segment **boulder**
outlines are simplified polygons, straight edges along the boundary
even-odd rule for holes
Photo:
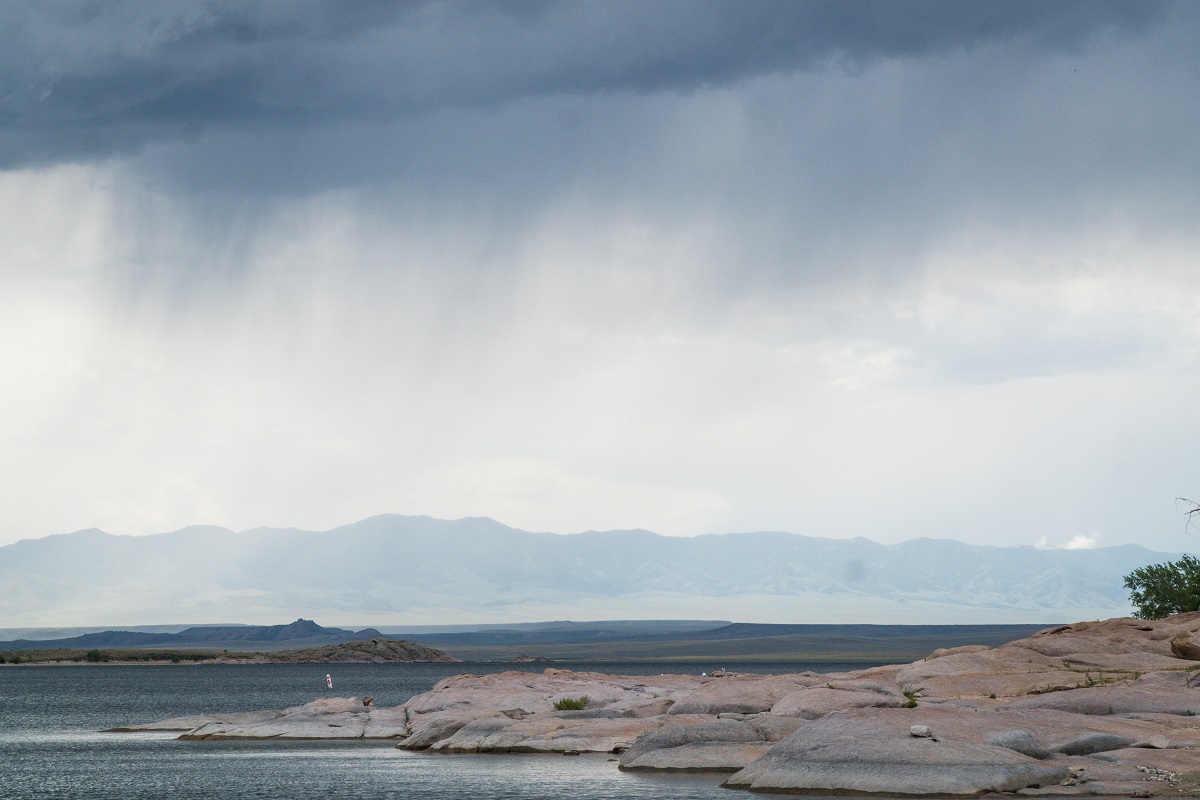
[[[1200,637],[1196,632],[1183,630],[1170,640],[1170,649],[1173,655],[1179,658],[1196,661],[1200,661]]]

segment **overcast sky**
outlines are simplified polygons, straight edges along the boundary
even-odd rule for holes
[[[1174,497],[1200,495],[1200,4],[1129,2],[406,2],[9,2],[0,20],[0,543],[92,527],[130,535],[195,525],[331,527],[382,512],[491,517],[516,527],[560,532],[640,526],[669,535],[764,530],[893,542],[920,536],[1052,547],[1137,543],[1172,552],[1196,548]]]

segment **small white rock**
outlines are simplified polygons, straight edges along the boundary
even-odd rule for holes
[[[924,725],[914,725],[910,727],[910,734],[915,737],[927,738],[932,736],[932,732],[928,726]]]

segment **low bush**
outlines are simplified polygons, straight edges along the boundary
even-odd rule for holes
[[[554,708],[559,711],[570,710],[583,710],[590,704],[590,697],[586,695],[577,698],[562,698],[554,703]]]

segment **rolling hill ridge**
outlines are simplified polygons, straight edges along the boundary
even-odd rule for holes
[[[1133,545],[1087,550],[1044,550],[1026,546],[988,547],[927,538],[886,546],[862,538],[835,540],[778,532],[738,533],[679,538],[632,530],[563,535],[520,531],[484,517],[453,520],[383,515],[324,532],[262,528],[239,533],[202,526],[142,537],[114,536],[95,529],[23,541],[0,548],[0,614],[10,626],[127,625],[315,617],[377,626],[528,621],[551,619],[719,619],[779,623],[1038,623],[1117,616],[1129,612],[1122,578],[1130,569],[1178,557]]]

